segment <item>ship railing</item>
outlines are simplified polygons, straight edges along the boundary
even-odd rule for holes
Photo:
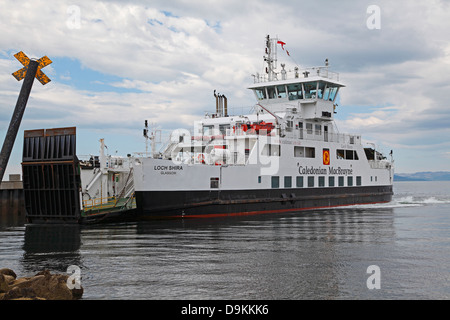
[[[361,136],[357,135],[337,133],[320,132],[316,131],[309,130],[303,129],[305,130],[298,130],[298,132],[293,131],[292,135],[297,135],[297,137],[303,140],[321,141],[328,142],[332,142],[343,143],[353,145],[361,145]]]
[[[130,168],[131,164],[130,163],[129,158],[114,156],[109,155],[105,156],[105,158],[106,164],[105,162],[106,168],[114,169],[123,168]],[[87,168],[90,167],[94,168],[96,167],[100,167],[100,157],[96,155],[77,155],[81,165]]]
[[[161,150],[160,153],[165,156],[170,156],[174,150],[175,150],[179,143],[179,142],[173,140],[172,135],[164,144],[160,149]]]
[[[255,130],[249,129],[246,130],[241,127],[236,127],[238,128],[231,129],[227,129],[226,132],[226,136],[253,136],[258,135]],[[260,130],[260,131],[259,135],[272,136],[278,136],[279,131],[277,128],[273,128],[269,133],[265,132],[263,131],[265,130]]]
[[[85,210],[89,208],[90,209],[94,208],[99,209],[101,209],[109,207],[113,207],[116,201],[116,197],[101,197],[99,198],[95,198],[91,199],[83,200],[83,207]]]
[[[287,80],[317,76],[325,78],[332,80],[339,81],[339,73],[329,70],[329,67],[325,66],[318,67],[309,67],[302,70],[284,70],[286,71],[285,75],[282,75],[281,72],[275,73],[275,79],[270,81],[267,74],[259,75],[254,75],[254,83],[262,83],[266,82],[283,80]]]
[[[126,180],[122,189],[119,193],[118,199],[116,199],[116,204],[121,198],[128,197],[134,192],[134,185],[133,172],[133,168],[131,168],[127,176]]]
[[[111,197],[102,197],[90,199],[82,200],[83,206],[83,211],[100,210],[116,208],[120,208],[129,204],[130,203],[130,199],[134,201],[134,192],[128,197],[121,197],[123,198],[113,196]]]
[[[390,167],[391,165],[391,163],[389,161],[385,160],[369,160],[369,164],[372,169],[386,169]]]
[[[291,128],[290,130],[286,130],[287,137],[296,139],[316,141],[333,142],[343,143],[353,145],[361,145],[361,137],[360,135],[333,133],[303,129],[304,130],[294,129]],[[239,127],[235,129],[226,129],[226,136],[253,136],[257,134],[254,131],[250,130],[245,130]],[[268,135],[278,137],[279,135],[279,129],[274,127]]]
[[[294,129],[289,130],[285,130],[286,138],[314,141],[334,142],[352,145],[361,145],[361,136],[357,135],[342,133],[333,133],[303,129],[304,130]],[[258,135],[261,135],[272,137],[279,137],[280,128],[273,128],[268,134],[261,130],[260,130],[259,134],[255,131],[250,129],[245,130],[241,127],[230,128],[225,130],[225,134],[221,134],[213,136],[207,135],[193,136],[191,139],[192,146],[196,147],[205,146],[216,140],[221,140],[227,137],[254,137]],[[173,151],[175,149],[167,148],[165,155],[169,149],[169,151]],[[173,147],[179,146],[179,143],[174,143]]]

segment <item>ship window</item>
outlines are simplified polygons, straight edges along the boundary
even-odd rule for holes
[[[358,160],[358,157],[356,151],[352,150],[346,150],[345,157],[348,160]]]
[[[339,87],[328,84],[326,89],[325,90],[323,99],[326,100],[333,101],[335,97]]]
[[[316,98],[317,90],[317,82],[309,82],[304,84],[305,94],[305,98],[308,99],[314,99]]]
[[[279,177],[277,176],[272,176],[271,179],[271,184],[272,188],[279,188]]]
[[[337,159],[355,160],[359,160],[359,158],[356,151],[354,150],[349,150],[337,149]]]
[[[214,126],[212,125],[206,125],[204,126],[203,127],[203,135],[205,136],[212,135],[212,130],[213,132]]]
[[[230,129],[230,125],[228,124],[221,124],[223,125],[219,125],[219,129],[221,134],[223,135],[227,135],[226,134],[227,129]]]
[[[338,179],[338,185],[340,186],[344,186],[344,177],[343,176],[339,176]]]
[[[309,176],[308,179],[308,187],[314,187],[314,176]]]
[[[357,186],[361,186],[362,184],[362,177],[361,176],[357,176],[356,179],[356,184]]]
[[[293,121],[291,120],[287,120],[286,123],[287,127],[286,125],[286,130],[288,131],[292,131],[293,129]]]
[[[278,96],[278,98],[286,98],[287,96],[286,88],[283,84],[283,86],[277,86]]]
[[[319,176],[318,179],[319,187],[324,187],[325,185],[325,177],[323,176]]]
[[[213,188],[219,188],[219,178],[217,177],[213,177],[211,178],[210,179],[210,187]]]
[[[281,150],[280,145],[266,144],[263,149],[261,153],[261,155],[266,156],[280,156],[281,152]]]
[[[304,147],[296,146],[294,146],[294,157],[304,157],[305,155]]]
[[[266,99],[266,93],[265,88],[258,88],[254,90],[254,91],[256,95],[258,100],[261,100]]]
[[[345,159],[348,160],[353,160],[353,150],[345,150]]]
[[[319,82],[319,86],[317,94],[319,99],[322,99],[323,97],[324,92],[325,88],[325,83],[323,82]]]
[[[267,90],[269,99],[273,99],[277,97],[276,96],[275,87],[268,87]]]
[[[287,188],[291,188],[292,186],[292,177],[290,176],[285,176],[284,179],[284,187]]]
[[[303,133],[304,135],[303,128],[303,122],[299,122],[299,131],[300,135],[299,138],[302,139],[303,139]]]
[[[329,187],[334,187],[335,185],[335,178],[334,176],[330,176],[329,178],[329,182],[328,183]]]
[[[238,157],[239,153],[237,152],[233,152],[233,163],[236,164],[237,164],[238,160]]]
[[[297,176],[296,179],[296,187],[299,188],[303,188],[303,176]]]
[[[317,135],[321,135],[322,127],[320,124],[316,124],[315,127],[315,134]]]
[[[308,158],[315,158],[315,148],[311,147],[305,147],[305,157]]]
[[[353,186],[353,178],[354,177],[350,176],[348,178],[347,176],[347,181],[348,179],[347,184],[349,186]]]
[[[300,84],[291,84],[287,85],[287,87],[289,100],[294,100],[301,99],[302,96],[301,91],[302,91],[301,86]]]
[[[315,158],[315,148],[313,147],[308,147],[294,146],[294,157],[302,157],[311,158]]]

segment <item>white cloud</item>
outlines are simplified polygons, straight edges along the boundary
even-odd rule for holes
[[[0,15],[0,123],[4,126],[9,120],[20,85],[9,75],[20,67],[11,55],[21,49],[31,57],[67,57],[79,61],[84,68],[116,77],[121,80],[108,82],[103,79],[88,79],[111,87],[111,91],[98,92],[59,83],[80,76],[66,73],[60,74],[57,67],[50,65],[43,70],[54,80],[45,87],[34,87],[22,128],[50,127],[74,124],[86,130],[103,129],[129,132],[145,118],[171,127],[188,126],[203,112],[214,110],[213,89],[227,95],[230,106],[250,106],[254,97],[244,88],[252,81],[251,74],[261,70],[265,34],[277,35],[285,42],[293,58],[303,66],[320,64],[328,57],[333,69],[341,73],[341,80],[348,85],[342,91],[341,111],[347,106],[361,106],[361,111],[338,120],[340,131],[366,132],[369,137],[400,148],[423,147],[449,140],[450,113],[448,108],[450,75],[450,48],[447,38],[450,18],[448,2],[438,0],[421,3],[405,1],[379,1],[382,22],[380,30],[368,30],[366,25],[368,1],[321,2],[303,1],[158,1],[58,1],[51,4],[44,0],[18,1],[3,0]],[[66,11],[71,4],[80,8],[79,28],[68,28],[68,19],[77,18]],[[288,58],[280,52],[280,60]],[[114,92],[114,88],[123,89],[127,90]]]

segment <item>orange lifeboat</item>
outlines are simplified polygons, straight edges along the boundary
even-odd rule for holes
[[[259,135],[259,131],[262,130],[266,130],[268,135],[270,133],[272,129],[274,129],[275,126],[271,123],[267,123],[263,121],[262,121],[258,123],[254,123],[251,125],[252,129],[254,129]]]

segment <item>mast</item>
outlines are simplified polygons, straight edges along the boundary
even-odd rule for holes
[[[271,38],[268,34],[266,37],[266,46],[265,51],[266,55],[264,57],[264,61],[267,63],[266,72],[268,75],[268,81],[278,80],[277,79],[277,75],[275,71],[276,67],[277,67],[276,62],[277,64],[277,38]]]

